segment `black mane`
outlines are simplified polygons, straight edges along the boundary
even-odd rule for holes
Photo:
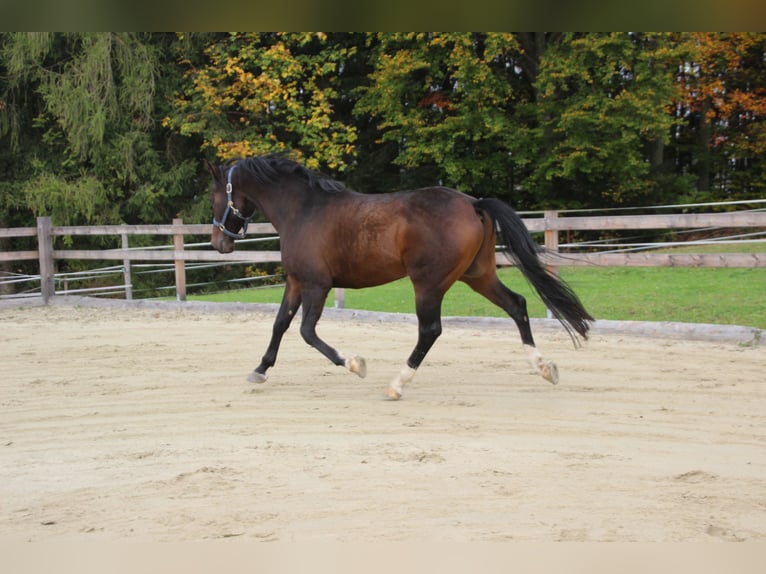
[[[346,189],[345,185],[323,174],[308,169],[296,162],[280,154],[269,154],[262,156],[256,156],[238,160],[236,162],[237,167],[244,170],[248,175],[260,183],[267,184],[276,184],[287,178],[297,179],[308,186],[311,190],[332,193]]]

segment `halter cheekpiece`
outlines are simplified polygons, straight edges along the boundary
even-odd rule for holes
[[[243,239],[246,237],[248,224],[256,214],[255,210],[251,216],[244,216],[234,205],[232,195],[232,184],[231,180],[235,165],[230,168],[228,172],[226,189],[227,199],[227,204],[223,215],[220,221],[213,217],[213,225],[226,235],[234,239]],[[236,216],[242,221],[241,233],[232,232],[225,228],[225,224],[230,213]]]

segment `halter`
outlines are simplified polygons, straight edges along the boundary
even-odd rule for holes
[[[228,172],[226,189],[227,199],[227,205],[221,220],[219,222],[214,216],[213,221],[213,225],[226,235],[234,239],[245,239],[248,225],[258,211],[256,209],[251,216],[244,216],[234,205],[232,195],[232,186],[231,179],[233,171],[236,166],[232,166]],[[225,224],[230,213],[235,215],[242,220],[242,229],[241,233],[234,233],[225,228]]]

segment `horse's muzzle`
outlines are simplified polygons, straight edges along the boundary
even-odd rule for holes
[[[218,228],[214,226],[211,238],[211,245],[220,253],[230,253],[234,251],[234,241],[223,233]]]

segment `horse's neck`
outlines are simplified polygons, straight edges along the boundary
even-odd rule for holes
[[[252,195],[252,199],[257,203],[258,208],[279,232],[292,221],[301,216],[300,212],[308,199],[307,194],[311,192],[289,185],[283,186],[271,186],[262,188],[258,193]]]

